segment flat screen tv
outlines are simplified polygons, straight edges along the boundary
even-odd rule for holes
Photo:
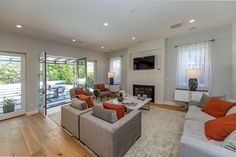
[[[147,56],[145,57],[134,58],[133,61],[133,69],[136,70],[143,70],[154,69],[155,67],[155,56]]]

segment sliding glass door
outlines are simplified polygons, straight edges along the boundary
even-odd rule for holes
[[[4,52],[0,52],[0,120],[1,120],[21,115],[26,113],[25,91],[25,56],[24,54],[20,54]]]
[[[87,84],[89,88],[94,88],[94,84],[96,81],[96,61],[92,61],[90,59],[87,63]]]
[[[40,58],[40,73],[39,78],[40,82],[39,93],[39,107],[38,105],[39,109],[39,111],[44,117],[46,114],[46,110],[47,112],[46,108],[47,92],[46,88],[47,84],[46,75],[46,61],[47,55],[46,57],[46,52],[42,52]]]
[[[87,86],[87,59],[85,58],[80,58],[82,59],[78,59],[77,62],[77,79],[78,77],[77,82],[77,86],[79,87],[83,87]]]

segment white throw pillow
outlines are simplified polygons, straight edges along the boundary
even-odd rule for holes
[[[236,113],[236,105],[232,107],[227,111],[226,115],[230,115],[231,114]]]
[[[223,141],[222,145],[223,147],[232,151],[236,152],[236,130],[234,131]]]

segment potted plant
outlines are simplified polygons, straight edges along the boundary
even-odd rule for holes
[[[3,101],[3,113],[5,113],[14,112],[15,104],[14,100],[12,99],[14,98],[8,99],[9,98],[4,98]]]

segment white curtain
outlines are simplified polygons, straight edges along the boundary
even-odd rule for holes
[[[212,87],[211,83],[212,83],[211,56],[211,43],[212,42],[208,41],[207,42],[203,42],[189,45],[185,45],[181,46],[178,47],[177,66],[177,87],[184,88],[188,87],[188,79],[186,76],[186,69],[192,69],[197,68],[201,69],[201,76],[198,81],[198,84],[199,88],[204,89],[211,91]]]
[[[121,57],[112,57],[114,58],[110,58],[110,72],[115,72],[114,83],[115,84],[120,84],[121,80]]]

